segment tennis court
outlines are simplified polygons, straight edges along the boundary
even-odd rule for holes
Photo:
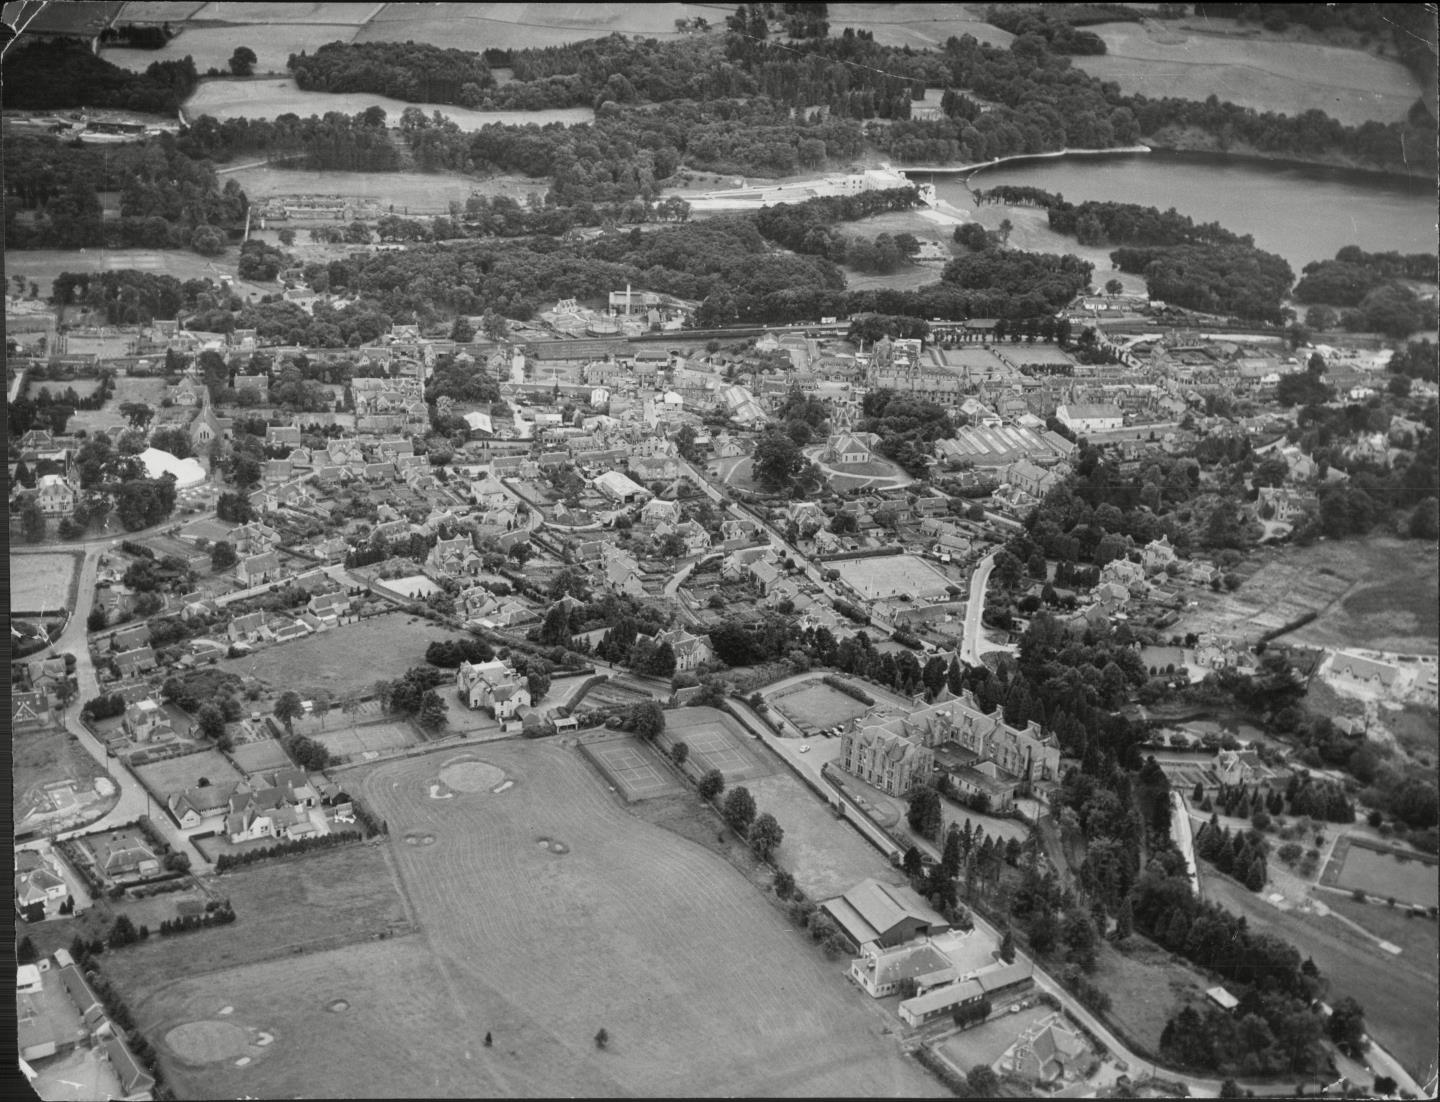
[[[676,741],[683,741],[690,747],[687,768],[697,776],[711,769],[718,769],[728,784],[769,775],[774,771],[746,743],[744,734],[735,728],[734,722],[722,712],[711,708],[685,708],[667,712],[667,728],[660,745],[667,752]]]
[[[628,802],[681,792],[682,788],[664,764],[654,756],[654,751],[633,737],[594,743],[582,743],[583,749],[622,792]]]
[[[249,776],[261,772],[291,768],[293,764],[278,741],[272,739],[265,739],[232,746],[230,754],[235,763]]]

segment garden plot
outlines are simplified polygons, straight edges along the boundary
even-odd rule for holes
[[[212,749],[135,767],[135,771],[149,790],[161,801],[197,785],[202,778],[207,779],[212,785],[239,782],[245,779],[219,751]]]

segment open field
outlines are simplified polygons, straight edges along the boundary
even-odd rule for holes
[[[383,845],[353,844],[292,859],[266,862],[206,879],[211,896],[230,899],[238,916],[235,924],[173,938],[156,939],[104,957],[105,972],[120,984],[132,1008],[139,1009],[148,998],[175,980],[279,958],[286,965],[296,953],[322,950],[372,939],[391,930],[408,930],[408,917]]]
[[[406,669],[424,663],[424,651],[430,642],[453,637],[454,633],[425,620],[398,613],[389,613],[258,651],[252,655],[220,661],[218,670],[260,680],[266,687],[278,691],[295,690],[304,698],[315,691],[328,691],[337,699],[347,694],[369,690],[377,680],[400,676]]]
[[[832,561],[826,565],[839,572],[842,580],[868,599],[905,594],[917,601],[926,601],[946,597],[951,581],[928,563],[914,555],[905,554]]]
[[[1318,618],[1282,638],[1286,643],[1319,647],[1364,647],[1404,653],[1436,654],[1440,649],[1440,588],[1434,550],[1413,541],[1377,538],[1364,541],[1321,542],[1311,546],[1268,550],[1252,555],[1246,569],[1253,570],[1236,592],[1218,595],[1195,589],[1192,596],[1201,607],[1184,615],[1171,631],[1240,635],[1251,641],[1309,611],[1318,611]]]
[[[1320,893],[1316,896],[1328,909],[1357,923],[1376,936],[1401,948],[1404,958],[1409,960],[1411,965],[1434,982],[1440,984],[1437,964],[1440,960],[1440,925],[1428,918],[1408,917],[1406,908],[1391,908],[1383,902],[1358,903],[1348,896],[1331,893]]]
[[[727,714],[717,709],[702,707],[690,707],[666,712],[666,730],[658,741],[661,749],[667,752],[676,741],[685,741],[689,747],[687,771],[697,777],[711,769],[719,769],[728,785],[766,776],[774,772],[774,765],[762,758],[745,731]]]
[[[143,71],[157,61],[178,61],[190,55],[202,76],[212,68],[228,74],[228,60],[238,46],[246,45],[256,53],[256,74],[285,74],[289,56],[304,50],[311,53],[331,42],[351,42],[357,30],[351,25],[293,23],[288,20],[282,23],[236,26],[196,25],[192,20],[165,47],[155,50],[115,46],[101,49],[102,58],[122,68],[133,71]],[[198,114],[185,107],[187,117],[193,118]]]
[[[1101,941],[1093,981],[1112,997],[1112,1011],[1106,1016],[1152,1054],[1158,1053],[1160,1036],[1167,1021],[1189,1000],[1203,1000],[1203,992],[1212,983],[1200,973],[1182,962],[1172,961],[1169,954],[1141,935],[1130,938],[1126,953],[1121,953],[1107,942]]]
[[[672,3],[634,4],[540,3],[503,3],[479,5],[444,1],[440,3],[390,3],[357,34],[356,42],[397,41],[427,42],[439,46],[473,50],[547,47],[620,33],[665,39],[681,37],[674,27],[676,19],[702,16],[718,28],[726,14],[709,5]]]
[[[157,995],[136,1005],[143,1026],[158,1037],[185,1020],[215,1019],[225,1004],[235,1007],[233,1018],[273,1033],[277,1041],[244,1077],[233,1064],[177,1070],[179,1091],[197,1097],[312,1094],[553,1095],[765,1094],[935,1096],[941,1088],[886,1038],[840,974],[722,858],[627,813],[572,750],[550,742],[488,745],[482,757],[515,783],[499,795],[483,790],[434,800],[430,788],[445,766],[443,754],[364,768],[351,777],[397,839],[431,837],[432,844],[396,844],[393,850],[427,941],[410,938],[165,985],[163,977],[145,983]],[[612,1038],[600,1053],[591,1039],[602,1025]],[[316,1013],[338,998],[349,1004],[343,1013]],[[480,1045],[486,1030],[496,1037],[492,1051]],[[279,989],[295,992],[295,999],[276,1000]]]
[[[1402,861],[1394,854],[1380,851],[1352,842],[1333,861],[1340,860],[1339,874],[1333,877],[1335,886],[1350,891],[1358,890],[1378,899],[1394,899],[1427,907],[1440,905],[1440,866],[1413,858]]]
[[[408,107],[418,107],[428,116],[437,111],[453,120],[461,130],[473,131],[492,124],[546,124],[558,122],[570,125],[594,121],[594,110],[585,107],[559,108],[531,111],[477,111],[454,105],[408,102],[373,93],[333,93],[301,90],[291,77],[251,80],[213,80],[202,82],[184,106],[189,117],[208,115],[221,120],[236,117],[274,119],[288,112],[307,117],[336,111],[349,115],[359,114],[375,104],[384,109],[392,122],[398,122],[401,113]],[[237,31],[225,30],[229,42],[234,43]]]
[[[9,607],[14,610],[29,612],[54,612],[73,607],[74,595],[72,589],[76,581],[80,560],[75,554],[63,552],[10,555],[9,560]]]
[[[936,1047],[955,1066],[965,1071],[975,1067],[991,1065],[1002,1056],[1024,1030],[1056,1013],[1048,1006],[1040,1004],[1014,1014],[1002,1013],[980,1025],[956,1034]]]
[[[109,271],[132,269],[168,274],[182,281],[193,279],[218,279],[222,276],[236,278],[239,250],[231,249],[214,260],[185,250],[106,249],[93,248],[74,250],[6,250],[7,271],[11,275],[23,275],[25,279],[39,284],[43,294],[48,295],[56,278],[64,272]],[[273,291],[274,287],[236,280],[237,292],[263,294]]]
[[[315,23],[360,26],[376,16],[386,5],[370,0],[355,2],[336,2],[332,0],[304,0],[296,3],[284,2],[250,2],[246,0],[225,0],[217,3],[208,3],[192,17],[198,21],[212,21],[239,24],[264,24],[277,23],[304,25]]]
[[[774,860],[794,875],[797,884],[810,899],[821,900],[843,893],[868,876],[892,884],[904,883],[904,877],[848,822],[838,821],[827,804],[785,769],[770,776],[744,782],[753,794],[759,811],[772,813],[786,833]]]
[[[1311,956],[1329,985],[1327,1002],[1348,994],[1356,998],[1366,1010],[1367,1031],[1414,1075],[1419,1077],[1434,1060],[1440,1038],[1435,1011],[1437,992],[1434,956],[1391,955],[1335,918],[1277,909],[1237,883],[1201,865],[1202,884],[1205,897],[1246,918],[1250,929],[1274,934],[1295,946],[1302,955]],[[1113,993],[1117,1007],[1123,1005],[1118,993]],[[1328,907],[1330,892],[1322,896]]]
[[[799,728],[807,733],[823,731],[868,713],[870,707],[818,680],[798,685],[769,698],[768,702]]]
[[[1361,50],[1311,43],[1222,22],[1232,33],[1209,30],[1201,23],[1151,21],[1145,24],[1124,23],[1102,24],[1088,28],[1106,40],[1106,54],[1074,59],[1077,67],[1101,79],[1117,83],[1123,92],[1155,98],[1169,96],[1204,101],[1209,95],[1250,108],[1294,116],[1317,108],[1348,125],[1399,121],[1423,91],[1417,79],[1398,61]]]
[[[136,767],[135,771],[158,799],[165,800],[169,795],[197,785],[202,776],[215,785],[243,780],[243,776],[216,750],[210,749],[197,753],[169,759]],[[166,813],[157,807],[153,813],[158,816]]]
[[[922,49],[941,49],[948,38],[970,34],[979,41],[1005,48],[1013,41],[1014,36],[975,17],[970,9],[980,6],[954,3],[894,3],[878,8],[873,4],[843,3],[829,5],[830,36],[840,37],[847,27],[872,32],[877,44]]]
[[[500,176],[484,179],[447,174],[403,173],[320,172],[264,165],[231,170],[219,169],[226,179],[234,178],[252,201],[278,195],[323,194],[369,199],[381,204],[394,204],[398,213],[408,207],[413,213],[447,210],[450,201],[463,202],[472,194],[505,195],[522,202],[529,192],[543,193],[547,185],[545,181],[516,176]],[[301,231],[297,244],[303,245],[306,234]]]
[[[911,263],[891,273],[866,273],[847,267],[843,268],[847,290],[869,290],[873,289],[914,290],[927,285],[939,282],[943,265],[932,263]]]

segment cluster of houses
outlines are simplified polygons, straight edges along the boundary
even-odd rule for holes
[[[185,830],[210,826],[234,844],[264,839],[295,840],[327,833],[325,808],[333,818],[344,819],[350,815],[349,806],[337,784],[295,767],[257,774],[252,780],[194,786],[167,796],[167,805],[176,822]]]

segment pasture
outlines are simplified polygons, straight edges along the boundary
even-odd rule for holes
[[[838,572],[845,583],[869,599],[905,594],[915,601],[930,601],[947,596],[951,581],[937,569],[916,555],[905,554],[830,561],[826,565]]]
[[[973,16],[972,5],[953,3],[912,3],[885,4],[881,9],[872,4],[846,3],[829,5],[830,36],[839,38],[847,27],[872,32],[877,44],[920,49],[941,49],[948,38],[970,34],[981,42],[1005,48],[1013,41],[1014,35]]]
[[[134,771],[159,801],[164,801],[169,795],[196,786],[203,777],[214,785],[241,781],[245,777],[233,767],[218,750],[208,749],[198,753],[181,756],[135,767]],[[163,815],[163,810],[156,809],[154,814]]]
[[[659,761],[655,750],[637,738],[626,737],[599,741],[586,741],[580,744],[583,751],[622,794],[628,802],[681,793],[683,789],[663,761]]]
[[[667,711],[666,716],[666,730],[658,742],[666,753],[675,741],[685,741],[689,747],[688,771],[696,777],[711,769],[719,769],[728,784],[769,775],[775,769],[735,720],[720,710],[706,707],[692,707]]]
[[[28,612],[53,612],[74,607],[79,566],[83,556],[68,552],[46,552],[42,553],[13,554],[9,557],[10,589],[9,605],[12,610]]]
[[[286,74],[289,56],[304,50],[312,53],[324,45],[337,41],[350,42],[357,32],[354,26],[293,23],[230,25],[198,25],[192,20],[162,48],[155,50],[116,46],[104,47],[101,52],[102,58],[124,69],[141,72],[157,61],[178,61],[190,55],[202,77],[212,68],[229,75],[228,60],[238,46],[247,45],[256,55],[255,74]],[[193,119],[198,113],[186,106],[186,116]]]
[[[218,669],[250,679],[258,679],[267,689],[277,692],[295,690],[304,698],[324,690],[338,700],[350,694],[368,692],[377,680],[400,676],[405,670],[423,663],[426,648],[430,642],[453,637],[454,633],[425,620],[389,612],[291,642],[262,649],[251,655],[220,661]]]
[[[1240,106],[1294,116],[1318,108],[1347,125],[1357,126],[1371,120],[1387,123],[1401,120],[1423,90],[1416,78],[1398,61],[1362,50],[1295,40],[1249,29],[1221,33],[1201,23],[1151,21],[1146,23],[1112,23],[1089,28],[1106,40],[1107,53],[1076,59],[1076,66],[1101,79],[1116,82],[1125,93],[1159,97],[1170,96],[1203,101],[1211,94]]]
[[[854,827],[836,819],[829,806],[787,770],[778,770],[771,775],[743,782],[753,795],[759,811],[773,813],[785,833],[776,857],[778,864],[793,873],[797,884],[812,899],[826,899],[842,893],[869,876],[887,883],[902,883],[904,878]]]
[[[868,713],[870,707],[817,679],[797,684],[768,698],[768,702],[793,724],[808,734],[824,731]]]
[[[543,125],[557,122],[569,125],[593,122],[594,110],[586,107],[559,108],[530,111],[481,111],[448,104],[412,103],[373,93],[336,93],[300,90],[292,77],[269,77],[255,80],[208,80],[201,83],[184,107],[190,118],[207,115],[221,120],[237,117],[273,119],[291,112],[301,117],[322,116],[333,111],[353,116],[377,105],[384,109],[390,121],[396,124],[406,108],[417,107],[429,116],[438,111],[452,120],[463,131],[475,131],[492,124]],[[224,32],[232,48],[238,33],[231,27]]]
[[[1363,542],[1321,542],[1308,547],[1289,547],[1253,554],[1249,562],[1258,566],[1234,593],[1216,594],[1196,589],[1192,593],[1200,608],[1185,615],[1170,631],[1242,636],[1250,641],[1313,610],[1318,618],[1283,636],[1285,643],[1326,648],[1353,647],[1432,655],[1440,651],[1440,584],[1434,550],[1416,542],[1377,537]]]
[[[1328,1000],[1351,994],[1366,1008],[1367,1032],[1397,1058],[1412,1075],[1421,1076],[1435,1058],[1440,1031],[1435,1012],[1437,986],[1435,959],[1405,952],[1396,957],[1333,917],[1304,913],[1294,909],[1282,912],[1231,879],[1209,871],[1202,862],[1201,873],[1205,897],[1245,917],[1251,930],[1275,935],[1295,946],[1302,955],[1311,957],[1329,983]],[[1113,993],[1117,1007],[1123,1005],[1118,993]],[[1322,896],[1329,906],[1330,892]]]

